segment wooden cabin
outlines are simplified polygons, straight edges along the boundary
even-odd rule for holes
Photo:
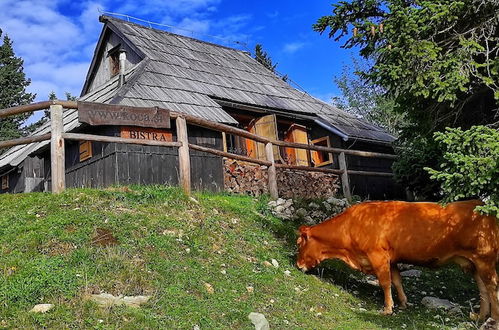
[[[108,16],[101,16],[100,20],[104,25],[81,94],[80,101],[140,107],[158,107],[237,127],[271,139],[333,147],[387,153],[392,153],[394,137],[377,127],[294,88],[260,64],[246,52],[155,29]],[[175,148],[84,141],[76,142],[66,143],[66,183],[68,187],[104,187],[112,185],[145,184],[178,184],[178,154]],[[50,189],[50,160],[49,143],[45,141],[11,148],[0,156],[1,192],[17,192],[46,191]],[[89,125],[79,121],[78,110],[65,110],[64,115],[64,131],[69,132],[80,132],[131,138],[169,141],[176,140],[175,124],[170,130],[147,127],[112,125]],[[251,140],[195,126],[188,125],[189,142],[254,158],[265,158],[264,146]],[[225,161],[222,157],[197,151],[191,151],[191,175],[193,189],[220,191],[225,188],[224,175]],[[281,163],[311,167],[338,168],[338,157],[318,151],[274,147],[274,159]],[[353,194],[379,199],[401,197],[401,191],[392,178],[350,175],[350,181]],[[349,170],[391,172],[391,160],[347,156]],[[48,122],[34,134],[44,134],[51,130]]]

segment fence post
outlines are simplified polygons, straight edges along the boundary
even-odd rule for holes
[[[63,132],[63,107],[60,105],[50,105],[51,131],[51,179],[52,193],[59,193],[65,190],[65,144],[62,136]]]
[[[342,151],[339,155],[339,169],[343,171],[341,175],[341,179],[343,194],[346,199],[350,202],[351,202],[352,198],[350,189],[348,171],[346,161],[345,153]]]
[[[276,167],[274,161],[274,155],[273,146],[271,142],[265,143],[266,158],[271,164],[268,168],[268,182],[269,190],[270,194],[273,199],[277,199],[278,197],[278,189],[277,182]]]
[[[190,164],[190,160],[187,129],[186,121],[184,117],[180,116],[176,118],[177,137],[177,141],[182,143],[182,146],[178,148],[179,166],[180,184],[187,195],[191,195],[191,181]]]

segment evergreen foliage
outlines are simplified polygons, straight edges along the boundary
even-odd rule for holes
[[[12,42],[6,34],[3,38],[3,42],[0,46],[0,109],[22,105],[31,103],[35,99],[35,94],[27,93],[25,88],[32,82],[25,77],[23,70],[23,61],[20,57],[16,57],[12,46]],[[4,140],[16,138],[26,134],[27,132],[22,126],[30,114],[28,113],[0,119],[0,140]],[[0,28],[0,37],[2,36],[2,32]]]
[[[419,198],[426,199],[438,196],[440,188],[432,183],[428,173],[423,167],[434,168],[445,152],[434,142],[433,133],[444,131],[446,127],[461,127],[464,131],[475,125],[486,125],[490,127],[499,127],[499,29],[499,0],[460,0],[456,1],[440,0],[405,1],[393,0],[352,0],[341,1],[334,5],[332,15],[321,17],[312,28],[321,33],[328,31],[329,38],[346,41],[342,47],[359,49],[360,55],[373,62],[369,67],[358,72],[363,81],[382,90],[384,99],[393,101],[394,112],[406,115],[398,143],[398,159],[394,167],[397,177],[402,185],[409,187],[420,193]]]
[[[486,205],[478,207],[480,211],[490,214],[499,215],[499,131],[483,126],[475,126],[466,131],[448,128],[445,132],[435,132],[435,139],[439,145],[439,149],[443,150],[443,161],[439,164],[438,169],[424,168],[431,174],[431,178],[441,183],[441,191],[445,203],[471,197],[478,198],[484,201]]]
[[[261,44],[257,44],[255,47],[255,53],[254,58],[273,73],[281,77],[282,80],[286,81],[288,80],[288,76],[286,75],[282,75],[276,71],[277,63],[273,63],[272,59],[271,58],[263,48]]]

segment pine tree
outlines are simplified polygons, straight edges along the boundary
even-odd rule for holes
[[[36,95],[31,93],[26,93],[26,88],[32,81],[26,78],[23,69],[23,59],[15,56],[11,40],[6,34],[3,39],[3,44],[0,45],[0,109],[32,103]],[[30,114],[28,113],[0,119],[0,140],[5,140],[20,137],[26,133],[22,127],[23,124]],[[2,35],[2,31],[0,28],[0,39]]]
[[[255,47],[255,53],[254,58],[260,63],[272,72],[277,75],[281,77],[282,80],[287,81],[289,76],[285,75],[281,75],[276,71],[277,63],[274,64],[271,58],[263,48],[261,44],[257,44]]]

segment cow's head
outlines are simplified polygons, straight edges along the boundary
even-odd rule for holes
[[[300,235],[297,240],[298,250],[297,267],[303,271],[306,271],[311,269],[318,265],[321,261],[320,256],[321,251],[318,242],[312,237],[311,232],[311,227],[305,226],[301,226],[299,229],[299,233]]]

